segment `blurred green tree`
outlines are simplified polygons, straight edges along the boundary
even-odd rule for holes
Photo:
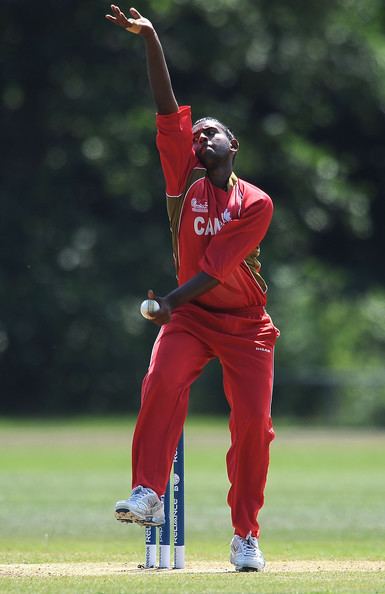
[[[163,40],[179,102],[192,104],[196,118],[212,113],[232,126],[242,143],[236,171],[271,194],[276,206],[275,218],[262,250],[263,272],[270,285],[270,310],[282,333],[277,349],[276,414],[321,418],[337,422],[385,424],[385,373],[383,369],[385,339],[384,236],[385,133],[385,6],[378,0],[327,0],[323,2],[297,0],[295,8],[282,0],[146,0],[137,8],[154,20]],[[3,8],[1,70],[1,177],[0,360],[2,379],[1,413],[5,414],[133,411],[138,406],[140,380],[145,371],[156,330],[138,316],[138,305],[149,286],[161,294],[175,285],[168,228],[163,201],[163,182],[154,142],[154,113],[146,79],[142,42],[105,22],[108,3],[74,0],[48,1],[41,10],[26,0],[5,0]],[[190,409],[213,412],[226,410],[216,366],[211,367],[194,389]]]

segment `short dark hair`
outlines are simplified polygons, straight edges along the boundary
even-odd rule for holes
[[[205,116],[205,117],[198,119],[193,125],[193,127],[204,122],[208,120],[210,120],[218,124],[224,131],[229,140],[234,140],[235,136],[229,127],[228,127],[216,118],[209,116]]]

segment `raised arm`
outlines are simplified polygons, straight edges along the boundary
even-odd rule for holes
[[[151,22],[140,14],[135,8],[130,8],[129,12],[132,18],[127,18],[117,5],[111,5],[112,15],[107,14],[106,19],[129,32],[140,35],[144,39],[146,51],[148,77],[158,114],[165,115],[178,111],[178,104],[175,97],[161,43],[155,30]]]

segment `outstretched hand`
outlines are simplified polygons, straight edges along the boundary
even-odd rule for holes
[[[127,18],[125,14],[121,11],[119,7],[115,5],[111,5],[112,15],[108,14],[104,17],[114,24],[132,33],[145,36],[154,30],[152,23],[144,17],[134,8],[130,8],[129,11],[132,18]]]

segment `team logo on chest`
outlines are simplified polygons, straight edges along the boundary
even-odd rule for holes
[[[193,212],[206,213],[208,213],[208,201],[206,200],[200,200],[194,197],[193,197],[191,201],[191,205],[192,209]]]

